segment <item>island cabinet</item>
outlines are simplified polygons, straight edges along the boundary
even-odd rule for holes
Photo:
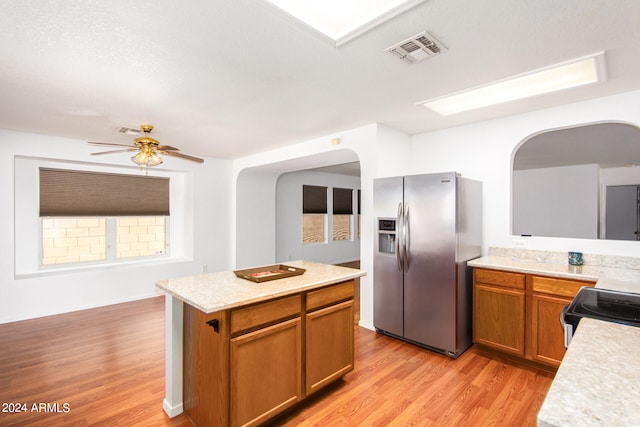
[[[184,382],[183,393],[184,411],[196,426],[249,426],[262,424],[305,399],[309,395],[340,378],[353,369],[354,346],[354,281],[350,280],[318,289],[277,298],[207,315],[189,305],[185,305],[183,326],[184,330]]]
[[[230,424],[235,426],[259,424],[297,403],[303,398],[302,383],[302,295],[296,295],[231,311],[230,376]]]
[[[594,282],[485,269],[474,268],[474,311],[473,316],[474,342],[482,346],[546,365],[554,368],[558,367],[565,353],[564,332],[560,323],[560,314],[563,307],[570,302],[581,286],[593,286]]]
[[[354,291],[354,282],[347,282],[340,285],[307,293],[306,302],[306,394],[309,395],[334,381],[353,369],[354,365],[354,303],[353,297]]]

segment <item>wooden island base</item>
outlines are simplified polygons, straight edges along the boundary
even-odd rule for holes
[[[183,392],[184,412],[196,426],[249,426],[262,424],[353,370],[354,354],[354,280],[349,281],[218,312],[207,314],[188,304],[184,304],[183,334]]]

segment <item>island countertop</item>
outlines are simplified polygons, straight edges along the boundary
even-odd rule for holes
[[[636,353],[640,345],[640,328],[586,318],[581,320],[537,416],[537,426],[640,426],[640,362]],[[595,281],[598,288],[640,293],[640,270],[597,266],[570,266],[565,263],[549,263],[498,256],[487,256],[469,262],[469,266],[582,280]]]
[[[158,281],[156,287],[167,293],[207,314],[286,295],[358,278],[367,274],[363,270],[307,261],[300,260],[285,262],[289,266],[306,269],[305,274],[258,283],[238,277],[231,271],[202,274]]]

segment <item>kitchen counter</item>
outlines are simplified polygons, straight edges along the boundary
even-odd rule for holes
[[[640,345],[640,328],[591,319],[582,319],[552,383],[537,417],[538,426],[640,426],[640,362],[636,353]],[[529,259],[491,254],[469,262],[469,266],[475,267],[592,281],[596,281],[596,287],[601,288],[640,293],[640,270],[633,268],[617,268],[599,265],[571,266],[556,260]]]
[[[367,272],[356,269],[307,261],[290,261],[285,265],[305,269],[305,274],[258,283],[237,277],[232,271],[210,273],[158,281],[155,286],[166,293],[166,380],[166,394],[163,405],[165,411],[171,418],[183,412],[183,313],[186,309],[182,304],[187,304],[206,314],[223,312],[243,306],[303,292],[363,277]]]
[[[366,273],[356,269],[307,261],[292,261],[285,264],[289,266],[307,270],[301,275],[258,283],[237,277],[232,271],[219,272],[158,281],[156,287],[207,314],[294,293],[308,290],[364,276]]]
[[[633,292],[640,292],[640,270],[635,269],[585,265],[579,266],[568,265],[566,261],[562,262],[557,260],[540,261],[533,259],[523,259],[511,257],[490,255],[470,261],[467,265],[474,267],[533,274],[539,274],[554,277],[597,282],[595,287]]]

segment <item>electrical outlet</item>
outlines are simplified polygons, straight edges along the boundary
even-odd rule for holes
[[[208,265],[206,264],[205,263],[202,267],[202,272],[205,273],[208,271]]]
[[[523,248],[527,247],[527,243],[528,243],[527,239],[523,237],[518,237],[513,239],[513,243],[515,247],[519,248]]]

